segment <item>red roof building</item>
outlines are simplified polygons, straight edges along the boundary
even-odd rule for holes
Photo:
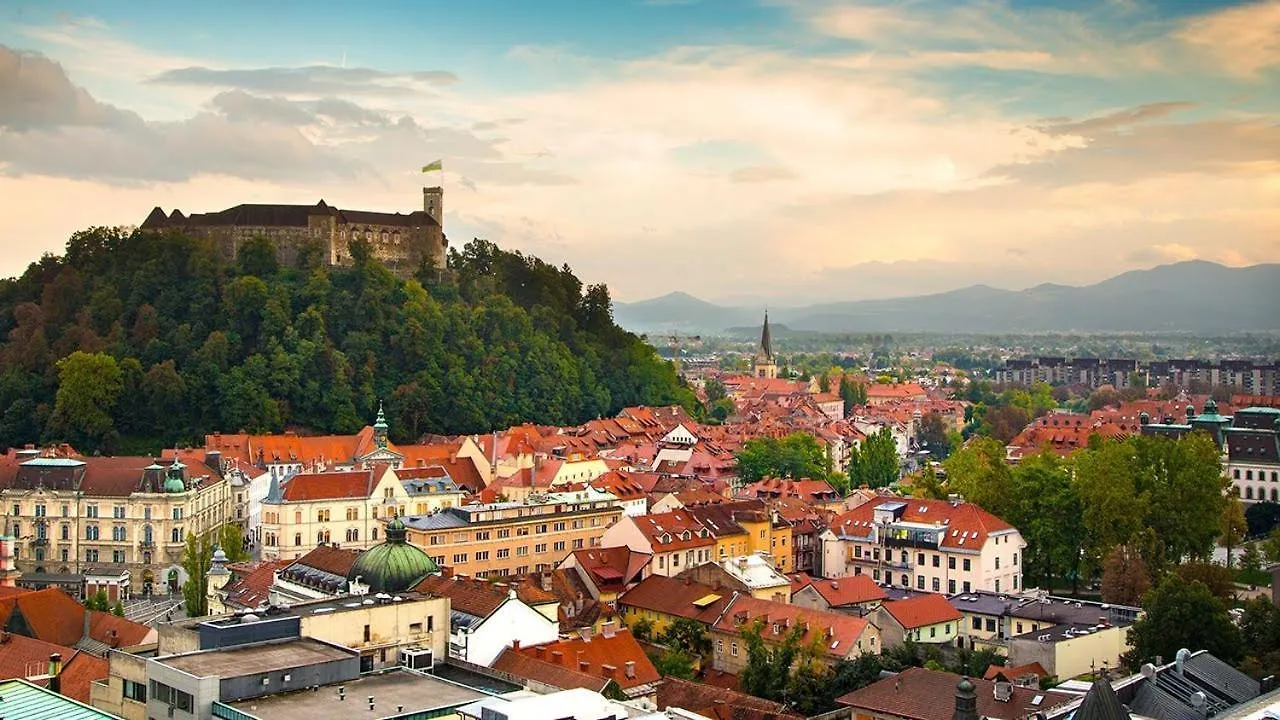
[[[628,629],[616,629],[609,623],[598,634],[585,627],[576,635],[553,642],[527,647],[511,647],[504,651],[493,664],[494,669],[563,689],[570,687],[586,687],[598,691],[611,682],[630,699],[645,697],[654,700],[661,677],[644,651]]]

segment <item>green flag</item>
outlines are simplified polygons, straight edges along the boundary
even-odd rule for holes
[[[422,172],[425,173],[433,171],[442,171],[442,160],[436,160],[422,167]]]

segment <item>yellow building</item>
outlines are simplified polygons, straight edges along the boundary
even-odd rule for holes
[[[954,645],[961,631],[962,613],[950,604],[945,596],[936,594],[922,594],[900,600],[885,602],[876,609],[874,616],[876,624],[880,629],[886,647],[892,647],[908,640],[923,644]]]
[[[299,558],[318,545],[335,545],[352,549],[366,549],[381,542],[379,535],[383,520],[403,514],[412,499],[390,465],[379,465],[369,469],[319,473],[298,473],[281,484],[274,476],[262,512],[262,557],[267,560]]]
[[[559,564],[573,551],[600,546],[602,535],[622,516],[622,509],[610,498],[578,502],[504,503],[479,504],[447,508],[434,514],[404,518],[410,542],[428,552],[439,566],[448,566],[454,573],[480,577],[501,577],[551,569]]]
[[[793,560],[791,525],[769,510],[762,500],[744,500],[742,501],[690,506],[684,509],[710,532],[715,541],[714,560],[719,561],[750,555],[762,555],[768,558],[773,567],[783,573],[791,573]]]
[[[101,589],[112,599],[150,593],[176,592],[188,578],[181,564],[187,534],[201,535],[218,528],[230,518],[232,505],[230,485],[221,475],[221,462],[208,467],[194,456],[158,461],[148,457],[99,457],[61,456],[26,449],[0,461],[0,502],[3,506],[5,532],[15,537],[15,565],[27,577],[20,583],[33,586],[60,586],[77,595],[82,583],[92,592]]]

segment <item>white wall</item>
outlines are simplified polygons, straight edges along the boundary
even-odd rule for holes
[[[502,651],[517,640],[524,646],[536,645],[556,640],[558,636],[558,625],[518,599],[508,599],[502,606],[468,634],[465,661],[484,666],[490,666]]]

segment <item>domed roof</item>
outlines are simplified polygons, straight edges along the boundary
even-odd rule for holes
[[[957,684],[957,690],[964,693],[974,693],[975,687],[968,677],[963,677]]]
[[[176,475],[171,475],[165,480],[164,487],[164,491],[168,493],[180,493],[186,490],[185,485],[181,477]]]
[[[392,519],[386,528],[387,540],[362,553],[356,560],[347,576],[348,581],[356,581],[369,586],[369,593],[398,593],[408,590],[428,575],[438,572],[439,568],[426,552],[406,542],[406,529],[398,517]]]

